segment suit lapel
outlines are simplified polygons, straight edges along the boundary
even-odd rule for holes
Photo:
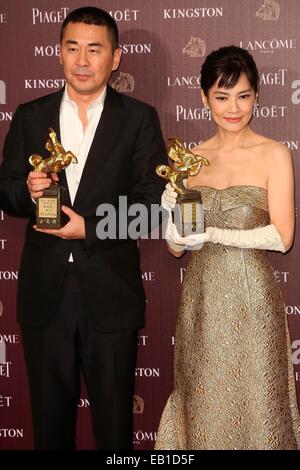
[[[99,185],[99,177],[101,179],[101,170],[105,164],[111,152],[112,148],[118,140],[121,130],[124,117],[124,111],[120,95],[108,86],[107,89],[107,93],[102,114],[96,130],[95,134],[83,171],[79,186],[76,195],[74,203],[74,207],[77,207],[80,202],[84,199],[86,193],[90,191],[96,180]]]

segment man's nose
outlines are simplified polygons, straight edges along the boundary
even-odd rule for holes
[[[85,49],[81,49],[77,57],[77,64],[81,66],[85,66],[88,65],[88,60],[87,51]]]

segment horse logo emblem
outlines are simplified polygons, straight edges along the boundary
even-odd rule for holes
[[[264,2],[262,6],[256,12],[256,17],[260,18],[264,21],[277,21],[279,17],[280,13],[280,6],[278,2],[274,0],[264,0]]]
[[[112,85],[112,88],[119,92],[133,92],[134,90],[135,83],[134,78],[131,74],[123,72],[120,72],[119,76],[116,79]]]
[[[183,49],[183,54],[186,54],[190,57],[203,57],[205,54],[206,49],[206,45],[204,41],[200,38],[191,36],[191,38]]]

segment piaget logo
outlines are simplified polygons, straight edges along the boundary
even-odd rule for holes
[[[192,35],[190,39],[188,42],[182,50],[183,54],[187,54],[187,56],[192,58],[197,57],[202,57],[205,55],[206,47],[205,41],[198,37],[194,37]]]
[[[256,17],[257,17],[264,21],[277,21],[279,17],[280,13],[280,6],[278,2],[274,0],[264,0],[264,2],[261,6],[256,12]]]
[[[135,83],[134,77],[130,74],[125,72],[120,72],[118,76],[114,82],[112,83],[112,87],[117,91],[122,93],[126,92],[130,92],[129,93],[134,91]]]

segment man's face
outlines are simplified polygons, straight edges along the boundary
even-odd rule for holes
[[[121,56],[121,51],[119,48],[113,51],[111,43],[108,36],[106,26],[90,25],[82,23],[69,23],[65,29],[61,45],[60,62],[63,65],[65,77],[68,84],[68,90],[71,98],[81,95],[94,97],[101,93],[108,81],[112,72],[118,68]]]

